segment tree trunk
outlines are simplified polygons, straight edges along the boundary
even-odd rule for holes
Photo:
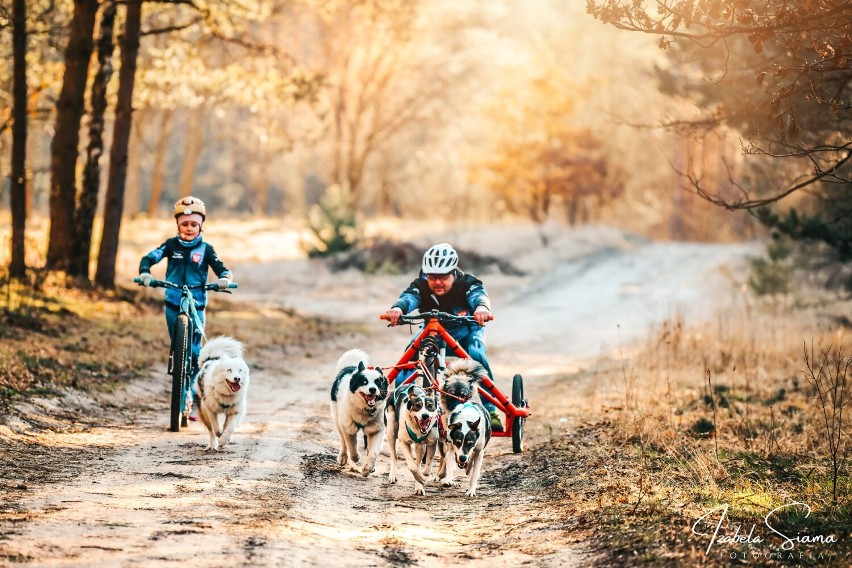
[[[162,112],[158,143],[155,152],[155,156],[152,171],[151,192],[149,198],[147,210],[147,214],[149,218],[155,218],[158,213],[159,204],[162,196],[162,191],[164,184],[166,165],[166,156],[172,129],[173,110],[165,108]]]
[[[104,149],[104,117],[107,105],[107,85],[112,75],[113,35],[116,10],[115,0],[104,0],[100,23],[100,30],[97,50],[98,54],[99,67],[93,81],[91,92],[91,108],[86,162],[83,174],[83,182],[76,214],[76,234],[69,265],[69,275],[77,278],[80,285],[89,286],[89,269],[93,224],[96,211],[100,187],[100,168],[99,161]]]
[[[12,231],[10,277],[22,280],[25,273],[26,181],[27,99],[26,54],[27,37],[26,20],[26,0],[14,0],[13,11],[13,115],[12,138],[11,186],[10,200],[12,219]]]
[[[669,224],[669,239],[674,240],[679,240],[683,238],[685,233],[684,226],[686,203],[686,193],[681,184],[680,174],[673,174],[672,203]],[[676,135],[674,154],[672,159],[673,167],[676,172],[686,172],[693,173],[691,165],[691,148],[692,142],[689,137]]]
[[[53,270],[67,270],[74,239],[74,219],[76,202],[76,168],[81,118],[84,111],[84,99],[90,58],[93,50],[93,32],[98,0],[75,0],[74,14],[71,22],[69,39],[65,54],[65,69],[62,86],[57,104],[57,114],[55,131],[51,146],[50,215],[50,226],[47,259],[47,268]]]
[[[190,110],[187,119],[187,126],[185,134],[184,152],[182,168],[179,186],[180,190],[179,198],[191,195],[194,183],[194,176],[199,156],[203,146],[204,136],[204,120],[206,114],[204,104]]]
[[[141,13],[141,0],[128,2],[124,32],[121,39],[121,66],[119,70],[119,82],[112,144],[111,148],[107,190],[105,198],[103,228],[95,280],[97,285],[104,288],[115,288],[115,265],[118,251],[119,237],[124,204],[124,188],[126,176],[128,151],[132,122],[132,104],[135,76],[140,39]]]
[[[269,170],[268,166],[270,159],[269,153],[261,143],[256,155],[261,159],[257,167],[257,178],[254,183],[255,191],[255,202],[252,208],[254,215],[266,216],[267,212],[270,188]]]
[[[125,207],[124,212],[126,216],[131,218],[139,213],[141,201],[140,174],[142,160],[143,142],[143,129],[145,122],[144,116],[151,114],[145,111],[137,110],[133,126],[131,130],[131,138],[128,149],[128,161],[125,192]]]

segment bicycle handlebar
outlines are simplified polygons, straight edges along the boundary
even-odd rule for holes
[[[468,325],[480,325],[473,316],[460,316],[436,310],[432,310],[413,315],[401,315],[397,321],[397,324],[412,324],[433,319],[437,319],[440,323],[460,323]],[[384,314],[380,314],[379,318],[387,321],[389,318]],[[494,319],[492,315],[489,320]]]
[[[178,289],[182,289],[184,285],[179,285],[168,281],[152,279],[147,287],[153,288],[164,287]],[[228,292],[228,290],[220,289],[216,283],[204,283],[206,284],[190,285],[185,286],[189,289],[204,289],[209,291]],[[234,282],[230,282],[227,289],[234,289],[238,288],[238,283]],[[134,277],[133,281],[139,285],[143,285],[139,277]]]

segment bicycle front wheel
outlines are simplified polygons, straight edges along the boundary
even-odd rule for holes
[[[170,431],[175,432],[180,430],[182,416],[184,409],[184,393],[189,380],[190,364],[191,357],[190,336],[191,331],[189,317],[185,314],[180,314],[175,320],[174,340],[172,348],[172,361],[171,376],[172,380],[170,414]]]

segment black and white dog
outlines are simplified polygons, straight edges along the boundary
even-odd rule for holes
[[[472,399],[476,391],[478,383],[487,375],[486,369],[478,362],[472,359],[463,358],[452,361],[447,367],[443,375],[440,398],[441,412],[445,419],[450,417],[453,411],[459,406]],[[440,463],[435,480],[442,480],[443,485],[448,486],[454,485],[452,468],[448,471],[448,460],[454,459],[454,448],[445,428],[444,436],[439,442]]]
[[[209,443],[206,449],[217,451],[222,449],[229,441],[236,427],[246,414],[249,382],[249,369],[243,357],[244,348],[242,343],[230,337],[220,336],[209,341],[201,348],[199,356],[199,371],[193,395],[201,420],[209,434]],[[222,416],[225,420],[220,424]]]
[[[368,368],[368,356],[363,350],[353,349],[343,354],[338,361],[336,377],[331,388],[331,416],[340,439],[339,465],[343,466],[350,462],[350,468],[357,471],[360,458],[357,446],[357,432],[362,430],[367,440],[367,453],[366,460],[360,469],[361,475],[365,477],[375,470],[375,463],[383,441],[385,425],[381,411],[388,395],[388,382],[381,369]]]
[[[491,425],[489,416],[482,404],[474,401],[467,401],[455,408],[450,415],[447,424],[447,433],[448,443],[444,443],[445,450],[438,473],[438,477],[444,477],[443,484],[449,486],[454,484],[454,470],[450,461],[454,461],[458,468],[465,470],[469,478],[469,484],[466,496],[475,497],[486,447],[491,437]]]
[[[385,409],[386,433],[390,451],[389,483],[397,483],[397,463],[396,442],[400,441],[402,453],[405,458],[407,466],[414,479],[415,495],[425,495],[426,476],[431,475],[432,464],[439,436],[438,429],[438,400],[432,388],[425,388],[412,384],[398,386],[394,391]],[[424,454],[426,458],[424,467],[421,471]]]

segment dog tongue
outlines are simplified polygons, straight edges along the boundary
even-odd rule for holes
[[[229,387],[232,392],[236,392],[240,390],[242,386],[238,383],[233,383],[229,381],[226,381]]]

